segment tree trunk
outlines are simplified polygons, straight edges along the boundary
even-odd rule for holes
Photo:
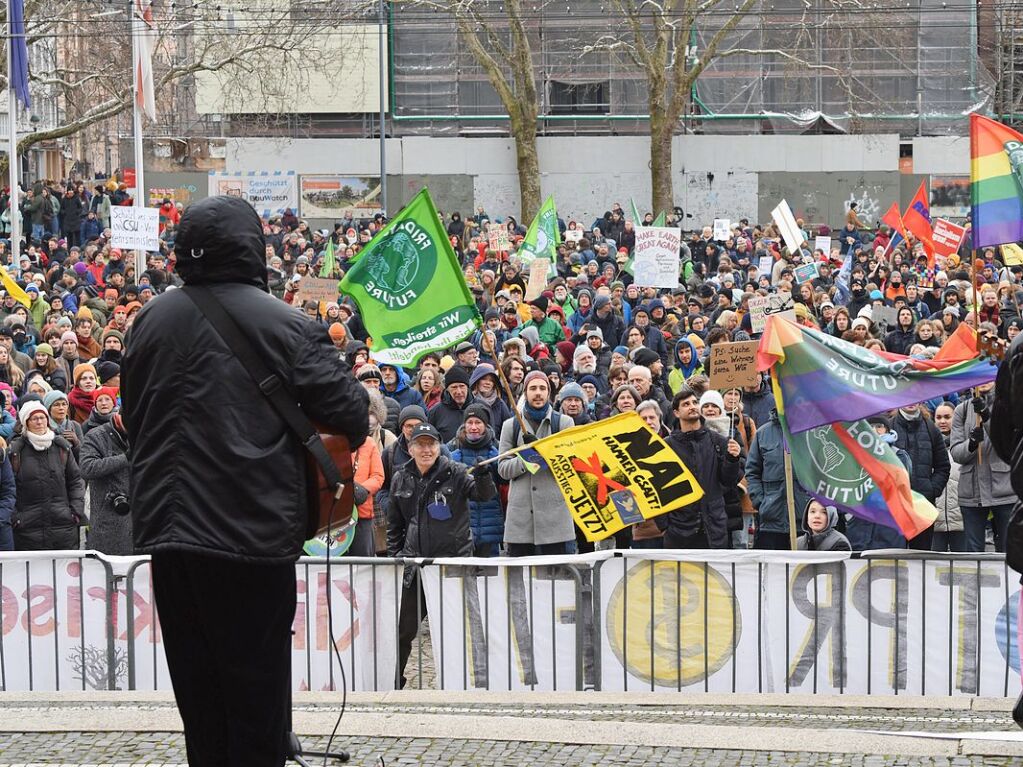
[[[652,186],[652,211],[655,216],[661,211],[670,212],[674,206],[672,171],[672,143],[675,125],[663,108],[655,107],[652,103],[650,115],[650,162]]]
[[[538,212],[541,204],[540,172],[536,140],[537,136],[535,115],[519,120],[513,120],[511,128],[515,142],[518,176],[520,191],[520,223],[527,227]]]

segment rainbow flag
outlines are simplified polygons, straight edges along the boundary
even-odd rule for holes
[[[824,505],[833,505],[841,512],[846,512],[870,522],[897,529],[906,539],[914,537],[929,527],[937,517],[937,509],[922,496],[911,490],[908,473],[891,446],[881,441],[870,424],[863,420],[817,427],[794,435],[788,431],[784,396],[777,382],[777,375],[772,380],[786,447],[791,454],[794,477],[805,490]]]
[[[932,360],[924,360],[888,353],[877,353],[814,329],[802,326],[773,314],[769,318],[758,349],[759,370],[773,369],[785,404],[789,428],[795,433],[843,421],[857,421],[879,413],[993,381],[998,370],[978,356],[975,332],[963,323]]]
[[[972,244],[975,249],[1023,241],[1023,152],[1023,135],[995,121],[977,114],[971,114],[970,119],[972,226]]]

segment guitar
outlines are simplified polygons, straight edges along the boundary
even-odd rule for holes
[[[306,450],[306,493],[308,513],[306,532],[307,539],[336,535],[353,524],[354,498],[354,472],[350,444],[345,436],[326,433],[321,427],[317,426],[322,441],[331,459],[339,469],[343,482],[343,489],[340,499],[335,498],[336,487],[329,485],[313,455]]]

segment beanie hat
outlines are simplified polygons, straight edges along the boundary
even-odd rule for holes
[[[78,345],[78,338],[76,334],[72,331],[65,331],[61,336],[60,340],[62,345],[68,341],[73,341]]]
[[[721,394],[715,390],[707,390],[700,398],[699,405],[702,410],[703,405],[708,404],[716,405],[722,414],[725,412],[725,406]]]
[[[403,426],[406,421],[412,419],[417,419],[423,422],[427,422],[427,415],[425,411],[421,406],[415,405],[409,405],[401,409],[398,421],[399,430]]]
[[[655,363],[660,359],[659,355],[655,352],[645,347],[638,347],[633,354],[633,361],[638,365],[646,367]]]
[[[56,402],[60,400],[68,401],[67,395],[59,390],[55,389],[44,394],[43,403],[47,410]]]
[[[43,353],[51,357],[55,357],[54,351],[51,345],[47,343],[42,343],[37,345],[35,350],[37,354],[39,353]]]
[[[97,379],[99,378],[96,368],[91,364],[81,364],[76,366],[73,373],[73,383],[77,386],[82,375],[87,372],[92,372]]]
[[[470,381],[470,377],[467,371],[462,367],[458,365],[454,365],[445,373],[445,390],[453,384],[460,383],[469,386]]]
[[[378,366],[372,363],[367,363],[360,367],[357,377],[360,382],[371,378],[382,380],[381,372]]]
[[[550,383],[545,372],[538,370],[533,370],[526,375],[523,382],[523,390],[525,390],[533,380],[540,380],[546,385],[549,391],[550,387]]]
[[[346,338],[346,331],[344,325],[341,323],[336,322],[331,324],[327,331],[332,340],[342,340]]]
[[[110,298],[117,299],[119,295],[116,288],[107,288],[104,292],[104,298]]]
[[[580,399],[585,403],[587,402],[587,398],[581,386],[578,383],[570,382],[561,387],[557,398],[558,402],[561,402],[568,398],[575,397]]]
[[[566,360],[573,359],[576,345],[570,341],[560,341],[555,344],[556,349],[559,351]]]
[[[27,422],[33,413],[38,412],[44,413],[49,420],[49,415],[46,406],[39,400],[34,399],[22,405],[19,411],[19,419],[23,427],[27,429]]]
[[[120,374],[120,367],[118,364],[108,360],[101,360],[95,363],[95,367],[99,381],[103,384]]]
[[[573,362],[578,360],[581,357],[587,354],[594,355],[593,351],[587,345],[581,345],[576,347],[573,353]]]
[[[484,317],[484,320],[487,321],[491,319],[500,319],[500,314],[499,310],[495,307],[491,307],[486,310]]]
[[[471,417],[478,418],[488,426],[490,425],[490,412],[488,408],[481,403],[474,403],[465,408],[463,419],[463,423]]]
[[[78,311],[76,316],[78,320],[86,319],[90,320],[94,319],[93,315],[90,309],[86,306],[82,306]]]
[[[614,348],[613,351],[614,354],[619,354],[626,357],[628,356],[629,351],[627,347],[623,345],[619,345]]]
[[[83,275],[87,272],[88,268],[84,262],[78,261],[72,267],[74,272],[79,275]]]
[[[116,329],[112,328],[104,331],[101,337],[101,342],[105,345],[106,340],[110,337],[114,337],[118,339],[123,346],[125,341],[123,333]]]
[[[542,296],[537,297],[537,298],[530,302],[529,301],[530,305],[536,307],[546,314],[549,304],[548,299]]]
[[[94,401],[98,401],[101,396],[106,396],[110,398],[116,406],[117,398],[117,392],[114,388],[105,386],[97,389],[94,394]]]
[[[594,309],[600,309],[610,304],[610,297],[606,295],[598,295],[593,302]]]

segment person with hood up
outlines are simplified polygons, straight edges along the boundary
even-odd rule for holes
[[[481,462],[495,458],[498,454],[497,442],[490,422],[490,412],[481,402],[475,402],[466,408],[464,422],[448,446],[452,461],[462,464],[471,469]],[[470,526],[473,543],[473,556],[482,557],[498,556],[501,542],[504,538],[504,514],[499,496],[484,500],[471,500],[469,504],[470,514]],[[496,461],[487,467],[496,486],[498,479]]]
[[[512,417],[512,412],[503,395],[498,374],[493,366],[488,363],[482,363],[473,370],[469,380],[469,387],[474,400],[474,404],[479,404],[487,408],[490,417],[487,423],[493,427],[499,428],[508,418]]]
[[[108,555],[129,556],[134,554],[131,519],[129,514],[114,503],[118,496],[129,497],[130,463],[128,456],[127,436],[121,415],[115,412],[107,422],[91,430],[82,443],[80,454],[80,468],[82,477],[86,481],[90,499],[90,521],[88,535],[88,547]]]
[[[470,377],[466,371],[459,366],[452,366],[445,375],[445,389],[440,402],[429,411],[428,420],[438,431],[444,444],[451,442],[464,420],[464,409],[475,401],[470,391]]]
[[[11,519],[16,551],[69,550],[79,548],[79,527],[86,522],[84,510],[85,486],[69,443],[51,429],[46,407],[36,399],[23,404],[18,414],[23,432],[11,442],[9,454],[17,488],[15,511]]]
[[[529,303],[530,319],[518,328],[518,336],[523,337],[526,330],[535,327],[539,343],[546,345],[549,356],[553,357],[554,346],[559,342],[566,340],[561,323],[555,318],[548,316],[547,311],[549,303],[547,298],[540,296]],[[530,354],[534,356],[533,349],[536,344],[527,344],[530,349]]]
[[[825,506],[816,500],[812,500],[807,503],[802,516],[802,529],[804,534],[797,539],[797,550],[806,551],[852,551],[849,539],[835,528],[838,522],[838,512],[834,506]]]
[[[587,323],[591,326],[596,326],[601,330],[603,338],[609,342],[622,338],[625,333],[625,325],[623,319],[612,309],[610,296],[598,295],[594,300],[593,315]]]
[[[396,402],[402,408],[412,405],[424,406],[422,395],[415,389],[411,387],[409,377],[403,368],[393,364],[384,362],[379,364],[382,380],[382,393]]]
[[[345,436],[350,445],[361,445],[368,433],[368,394],[340,363],[325,328],[269,294],[262,220],[249,203],[239,197],[215,196],[192,203],[182,215],[176,242],[176,271],[186,287],[165,293],[139,310],[129,331],[123,360],[121,393],[131,454],[131,514],[137,553],[151,554],[151,580],[176,702],[183,721],[189,763],[221,764],[229,751],[233,762],[255,767],[283,764],[286,759],[292,636],[296,607],[296,563],[308,533],[307,450],[192,299],[196,288],[210,293],[236,321],[262,360],[311,420],[330,432]]]
[[[579,335],[584,325],[592,321],[592,310],[593,294],[589,288],[581,288],[578,292],[576,309],[568,318],[568,325],[574,336]]]

